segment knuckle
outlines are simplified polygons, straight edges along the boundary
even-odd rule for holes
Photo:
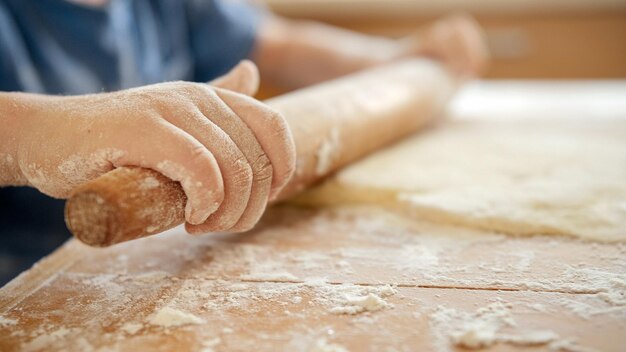
[[[233,163],[235,170],[233,176],[237,185],[243,186],[251,184],[253,182],[254,174],[251,167],[245,159],[246,158],[242,158],[237,160]]]
[[[185,106],[190,104],[194,101],[203,96],[203,92],[202,85],[198,83],[192,82],[185,82],[181,81],[179,82],[175,82],[170,89],[165,90],[160,94],[161,98],[168,102],[172,106]]]
[[[183,91],[187,94],[188,97],[194,99],[205,98],[212,93],[212,89],[209,85],[200,83],[190,82],[186,82],[186,84]]]
[[[285,136],[290,135],[290,131],[286,120],[283,115],[279,112],[273,109],[269,108],[268,112],[268,116],[269,122],[272,126],[274,133]],[[284,138],[289,141],[286,143],[292,144],[291,138]]]
[[[272,165],[270,161],[265,154],[261,156],[257,157],[252,164],[252,168],[254,172],[255,179],[264,180],[273,177],[273,169]]]
[[[271,107],[265,104],[262,104],[265,108],[268,115],[269,119],[278,123],[287,125],[286,124],[286,120],[282,114],[278,111]]]
[[[243,156],[235,160],[234,164],[237,169],[237,173],[238,173],[247,178],[252,178],[253,172],[252,173],[252,168],[247,162]]]
[[[190,148],[190,152],[191,158],[194,162],[201,162],[205,163],[209,161],[208,156],[209,151],[203,146],[199,145],[195,145]]]

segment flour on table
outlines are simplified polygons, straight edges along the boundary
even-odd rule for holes
[[[506,326],[515,326],[516,324],[511,315],[509,307],[503,302],[498,301],[487,306],[480,308],[474,313],[467,313],[458,311],[447,307],[439,306],[431,316],[431,324],[435,324],[435,342],[442,343],[442,339],[450,338],[454,344],[460,346],[468,348],[481,348],[488,347],[496,343],[499,330]],[[442,333],[450,335],[441,337]]]
[[[241,276],[242,279],[254,281],[294,281],[298,280],[296,276],[286,271],[275,271],[277,272],[261,273],[255,273]]]
[[[567,235],[603,241],[626,241],[626,130],[626,124],[621,119],[599,118],[592,121],[579,119],[541,119],[523,120],[484,119],[451,120],[435,129],[420,134],[388,149],[379,152],[343,170],[319,187],[308,192],[293,201],[299,203],[322,205],[368,203],[386,206],[414,218],[515,235],[534,235],[538,234]]]
[[[132,335],[135,334],[144,327],[143,324],[139,323],[128,322],[121,326],[121,330],[125,331],[127,333]]]
[[[0,316],[0,327],[12,326],[17,324],[18,321],[14,319],[7,318],[2,316]]]
[[[522,346],[534,346],[550,344],[558,339],[560,337],[552,331],[548,330],[537,330],[535,331],[530,331],[521,333],[523,334],[515,335],[502,334],[498,337],[498,341],[509,344],[513,345]]]
[[[211,339],[202,343],[203,348],[199,351],[202,352],[212,352],[214,351],[214,347],[218,346],[222,341],[220,341],[222,340],[218,337]]]
[[[325,338],[321,338],[316,341],[314,346],[313,347],[310,351],[311,352],[348,352],[348,350],[342,346],[337,344],[331,343],[329,343]]]
[[[132,280],[144,283],[156,283],[166,279],[168,276],[167,272],[161,271],[151,271],[153,272],[148,272],[142,273],[133,277],[132,276]]]
[[[205,322],[204,320],[190,313],[185,312],[180,310],[169,307],[164,307],[157,312],[150,318],[149,322],[150,324],[165,327],[172,327],[195,324],[201,324]]]
[[[452,350],[451,345],[471,349],[481,349],[490,347],[496,344],[505,344],[519,346],[545,346],[552,350],[559,351],[589,351],[584,347],[579,345],[572,340],[562,338],[553,331],[544,329],[533,329],[519,326],[511,312],[512,305],[498,298],[494,303],[479,308],[474,312],[467,312],[442,306],[437,307],[430,316],[430,323],[432,328],[435,346],[437,350],[444,351]]]
[[[362,294],[356,295],[349,293],[344,295],[344,298],[338,302],[338,305],[330,309],[330,312],[334,314],[345,314],[352,315],[367,312],[374,312],[393,306],[383,299],[384,298],[395,294],[397,291],[389,285],[385,285],[372,292],[366,292]]]
[[[365,296],[347,297],[343,306],[333,307],[330,311],[335,314],[347,314],[352,315],[357,314],[363,312],[371,312],[380,310],[387,307],[388,303],[379,296],[372,293],[370,293]]]
[[[53,344],[62,339],[66,336],[71,333],[77,329],[70,329],[65,327],[61,327],[51,332],[43,333],[27,343],[21,346],[21,350],[26,352],[31,351],[42,351],[48,348]]]
[[[560,337],[551,330],[520,330],[510,311],[511,305],[499,300],[471,313],[459,311],[454,309],[441,306],[437,307],[430,317],[430,322],[433,329],[434,341],[437,345],[439,350],[448,350],[448,341],[457,346],[472,349],[479,349],[489,347],[497,343],[503,343],[521,346],[529,346],[548,345]],[[503,328],[513,328],[514,333],[503,333]]]

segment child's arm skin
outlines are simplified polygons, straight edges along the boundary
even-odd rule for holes
[[[247,230],[264,208],[246,210],[249,204],[267,203],[288,181],[295,169],[295,147],[286,122],[279,114],[250,96],[255,95],[259,79],[257,69],[251,62],[244,62],[211,85],[183,82],[162,83],[118,92],[66,97],[19,93],[0,93],[0,185],[30,185],[53,197],[66,198],[77,185],[97,177],[115,167],[132,165],[153,169],[176,181],[180,181],[188,199],[185,216],[188,223],[205,231]],[[260,29],[254,56],[265,78],[289,88],[305,86],[375,65],[410,56],[429,56],[441,60],[461,75],[474,76],[484,67],[487,57],[480,29],[473,21],[464,17],[454,17],[440,21],[424,30],[421,37],[396,40],[371,37],[314,23],[296,22],[270,17]],[[254,197],[265,202],[249,202]]]
[[[251,62],[243,62],[226,76],[213,83],[231,90],[199,83],[179,82],[164,83],[111,93],[62,97],[20,93],[0,93],[0,185],[30,185],[53,197],[64,198],[79,184],[97,177],[117,166],[132,165],[153,169],[174,180],[180,181],[188,198],[185,217],[190,224],[197,225],[209,221],[203,228],[244,230],[255,225],[240,218],[252,197],[271,198],[286,184],[295,168],[295,147],[287,125],[280,115],[262,103],[248,96],[255,93],[258,85],[258,72]],[[246,211],[247,217],[256,219],[264,207]]]
[[[262,22],[253,58],[259,67],[264,80],[285,88],[296,88],[316,83],[373,66],[408,57],[423,56],[434,58],[445,63],[457,74],[463,77],[477,76],[485,67],[488,60],[488,54],[481,28],[471,17],[460,15],[452,15],[439,20],[419,31],[414,35],[397,40],[360,34],[315,22],[295,21],[273,16],[269,16]]]

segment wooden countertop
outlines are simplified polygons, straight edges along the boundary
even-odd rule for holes
[[[259,351],[370,351],[391,350],[400,351],[453,350],[472,339],[472,333],[494,330],[489,351],[521,350],[620,351],[626,343],[626,245],[589,242],[567,237],[513,237],[407,220],[395,214],[372,208],[307,209],[284,206],[272,208],[255,230],[245,234],[216,234],[194,237],[184,234],[180,227],[158,236],[104,249],[89,248],[72,240],[0,290],[0,351],[102,350]],[[488,114],[505,118],[517,113],[530,118],[538,114],[567,118],[573,114],[594,117],[626,118],[626,82],[507,82],[471,83],[450,107],[450,114],[462,118]]]

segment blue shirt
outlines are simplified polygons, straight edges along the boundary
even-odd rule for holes
[[[112,0],[103,8],[88,7],[63,0],[0,0],[0,91],[23,91],[54,94],[78,94],[110,91],[171,80],[208,81],[226,72],[242,59],[247,58],[253,48],[259,15],[256,9],[242,2],[211,0]]]

